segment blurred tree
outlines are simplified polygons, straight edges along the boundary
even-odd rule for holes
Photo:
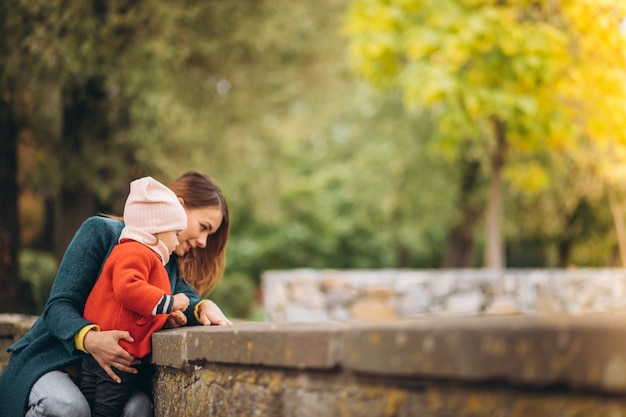
[[[29,168],[20,172],[20,180],[25,189],[37,190],[45,195],[47,243],[41,246],[56,252],[59,258],[75,230],[87,216],[107,208],[99,197],[106,194],[106,190],[99,189],[99,185],[107,182],[106,173],[117,172],[114,166],[125,167],[122,162],[110,157],[104,164],[107,146],[98,146],[94,136],[102,141],[109,133],[101,127],[113,118],[108,106],[109,91],[105,89],[105,80],[98,71],[105,75],[108,68],[98,48],[105,45],[96,33],[103,27],[98,24],[98,14],[105,13],[101,2],[81,3],[11,1],[7,8],[7,18],[11,25],[12,47],[8,54],[11,64],[11,75],[20,81],[16,95],[19,99],[19,106],[23,111],[22,138],[19,146],[35,159],[27,161]]]
[[[13,94],[9,80],[3,80],[2,73],[2,64],[0,63],[0,129],[0,199],[2,203],[0,207],[0,285],[2,289],[0,296],[0,311],[16,311],[19,307],[18,289],[19,273],[17,259],[19,244],[19,229],[17,201],[18,197],[17,174],[17,139],[18,133]]]
[[[247,258],[264,263],[265,269],[306,266],[325,268],[436,267],[442,262],[440,250],[448,224],[454,215],[449,178],[455,178],[454,169],[449,176],[435,174],[450,167],[439,157],[434,156],[427,150],[432,126],[429,114],[398,120],[397,116],[403,107],[397,95],[380,96],[363,87],[354,85],[349,96],[354,104],[345,108],[328,125],[307,141],[292,141],[283,149],[288,162],[285,166],[289,174],[281,179],[279,193],[276,200],[279,204],[269,213],[260,212],[255,225],[244,228],[245,234],[233,242],[234,265],[242,265],[238,253],[248,254]]]
[[[121,0],[81,3],[13,1],[11,5],[9,19],[14,29],[12,57],[14,75],[23,79],[20,97],[32,97],[37,94],[45,94],[44,105],[27,103],[26,126],[31,135],[19,145],[36,151],[37,158],[29,170],[20,172],[24,186],[45,195],[45,238],[55,244],[43,244],[41,248],[53,250],[59,259],[73,234],[85,218],[99,212],[121,213],[121,206],[127,192],[127,184],[131,179],[149,173],[166,181],[174,175],[165,171],[159,160],[168,160],[167,150],[181,145],[178,137],[163,139],[167,132],[151,138],[144,135],[155,119],[146,116],[154,96],[168,98],[174,94],[166,88],[159,86],[159,82],[177,71],[180,60],[176,43],[156,42],[172,30],[161,32],[164,28],[174,28],[179,22],[175,19],[184,6],[150,2],[132,2]],[[163,109],[157,116],[161,116],[169,110]],[[171,18],[166,15],[173,10]]]
[[[507,255],[511,257],[509,265],[513,267],[536,265],[559,267],[603,265],[608,266],[615,265],[615,231],[611,223],[611,215],[607,205],[605,192],[592,168],[582,168],[579,163],[566,155],[556,158],[547,158],[538,154],[535,159],[541,162],[543,175],[547,175],[549,182],[540,188],[531,188],[511,179],[507,200],[505,204],[507,216],[516,220],[506,222],[506,234],[509,238],[507,244]],[[526,179],[532,181],[534,169],[529,166],[526,170]],[[510,177],[524,181],[524,176]]]
[[[457,157],[469,146],[478,151],[489,173],[491,183],[486,214],[486,237],[485,264],[489,267],[500,267],[504,265],[501,223],[505,163],[540,152],[577,152],[589,148],[590,144],[581,145],[579,138],[590,139],[593,145],[626,142],[624,59],[624,37],[618,28],[626,13],[626,5],[604,0],[503,2],[491,0],[404,1],[354,0],[347,16],[346,31],[351,37],[351,47],[357,71],[376,85],[402,89],[408,108],[423,105],[441,110],[442,151]],[[546,179],[542,169],[535,169],[530,186],[536,187]],[[526,176],[526,170],[508,170],[511,176]]]
[[[476,254],[476,234],[484,208],[482,192],[484,179],[479,160],[471,158],[467,155],[459,159],[460,177],[458,181],[457,201],[456,206],[459,212],[455,222],[451,224],[447,237],[442,267],[447,268],[461,268],[474,266]]]
[[[3,2],[0,6],[0,202],[0,260],[0,312],[11,311],[19,311],[19,273],[17,257],[19,245],[18,198],[18,186],[17,182],[18,168],[17,148],[19,129],[19,124],[16,106],[16,80],[12,73],[8,59],[12,45],[11,27],[8,20],[9,10],[9,2]]]
[[[230,273],[229,271],[223,281],[215,289],[211,294],[212,300],[222,307],[224,314],[231,318],[243,320],[250,320],[252,316],[256,295],[256,283],[243,273]]]
[[[20,269],[24,278],[21,283],[19,297],[22,301],[22,312],[27,314],[38,315],[42,313],[49,295],[58,267],[58,262],[54,256],[49,253],[41,252],[37,252],[28,249],[20,251],[19,258]]]
[[[67,235],[57,238],[56,253],[64,251],[63,243],[84,218],[101,210],[120,214],[130,178],[149,174],[166,181],[191,168],[214,175],[229,200],[233,227],[228,256],[228,272],[257,279],[264,269],[302,266],[346,268],[472,266],[483,247],[479,232],[488,189],[488,166],[484,148],[492,145],[490,123],[466,123],[471,118],[454,106],[444,112],[442,106],[406,112],[397,89],[380,93],[349,74],[345,53],[349,40],[338,34],[348,0],[303,1],[290,4],[267,0],[241,0],[236,2],[166,1],[112,1],[78,2],[9,0],[10,43],[5,64],[13,76],[19,129],[21,216],[49,214],[38,240],[29,226],[28,246],[47,250],[53,225]],[[503,223],[507,234],[514,237],[507,249],[517,266],[529,262],[598,264],[607,258],[599,252],[616,242],[606,227],[611,212],[601,207],[603,195],[591,194],[597,169],[579,169],[596,149],[589,148],[569,157],[571,165],[554,163],[549,146],[539,147],[543,127],[525,146],[506,128],[510,145],[504,175],[509,186],[505,209],[517,220]],[[477,89],[469,79],[462,93],[484,105],[492,96],[508,103],[491,88]],[[486,48],[477,52],[468,46],[457,51],[482,58],[468,63],[467,71],[473,75],[493,57]],[[491,27],[475,16],[468,34],[477,39]],[[532,105],[520,98],[523,109],[511,113],[533,119]],[[435,81],[415,83],[426,89],[440,85]],[[531,254],[527,242],[544,245]],[[38,210],[29,208],[40,198]]]

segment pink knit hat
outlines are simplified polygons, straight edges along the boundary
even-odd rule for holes
[[[164,185],[150,177],[143,177],[130,183],[130,192],[127,199],[124,210],[124,219],[125,227],[131,229],[137,229],[152,234],[173,231],[179,231],[187,228],[187,217],[184,209],[174,192]]]

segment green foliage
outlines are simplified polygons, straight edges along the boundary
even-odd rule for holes
[[[552,267],[558,267],[574,265],[583,266],[615,265],[618,260],[616,256],[617,244],[615,230],[604,189],[590,171],[583,169],[573,160],[564,157],[559,159],[552,158],[549,162],[544,162],[550,180],[546,187],[533,193],[523,192],[516,187],[512,186],[504,209],[514,221],[507,222],[505,232],[515,250],[509,256],[533,251],[522,248],[534,241],[540,248],[544,260],[541,264]],[[524,259],[516,259],[512,265],[524,265]],[[533,259],[540,259],[536,254]]]
[[[49,295],[52,284],[58,268],[58,262],[52,254],[48,253],[24,249],[19,252],[19,264],[21,280],[20,286],[21,298],[21,302],[23,313],[28,314],[38,315],[42,312]]]
[[[242,273],[230,273],[229,271],[211,293],[210,298],[217,303],[227,316],[236,319],[247,320],[251,319],[253,314],[256,300],[256,285],[250,277]]]
[[[434,0],[408,1],[356,0],[351,3],[345,29],[351,40],[350,47],[356,71],[375,84],[398,89],[403,92],[407,107],[440,105],[444,108],[442,126],[446,137],[484,141],[489,136],[490,120],[495,118],[506,123],[508,143],[515,153],[530,154],[541,150],[575,146],[581,128],[595,130],[597,112],[590,107],[590,101],[602,107],[604,102],[597,93],[598,88],[603,89],[603,97],[622,102],[626,83],[623,79],[626,40],[618,27],[626,15],[626,6],[599,0],[580,2],[527,1],[509,2],[494,2],[490,0]],[[623,110],[609,108],[604,117],[609,125],[622,126]],[[607,132],[598,130],[593,136],[596,141],[605,141]]]
[[[490,112],[507,119],[512,146],[508,155],[505,233],[511,243],[509,257],[530,253],[525,245],[543,242],[546,253],[510,259],[514,265],[554,266],[564,262],[557,250],[563,243],[573,245],[568,262],[589,265],[611,263],[616,240],[602,194],[596,195],[594,150],[582,146],[566,161],[558,159],[572,143],[579,145],[584,140],[557,133],[585,130],[577,124],[563,124],[564,115],[551,107],[572,80],[557,74],[576,57],[563,55],[572,47],[557,26],[547,25],[542,6],[517,16],[512,10],[529,2],[459,1],[368,1],[328,0],[287,3],[267,0],[154,2],[121,1],[66,4],[60,1],[10,0],[9,27],[0,37],[9,51],[4,63],[17,84],[21,124],[20,149],[20,187],[32,196],[27,205],[42,204],[40,225],[59,226],[61,216],[77,216],[58,203],[61,192],[90,196],[98,202],[96,209],[121,214],[129,178],[150,174],[166,182],[191,168],[205,172],[217,179],[229,202],[232,228],[226,276],[213,295],[226,297],[230,281],[243,295],[249,280],[255,283],[264,269],[310,266],[323,268],[440,267],[449,230],[462,221],[466,200],[458,199],[464,173],[458,160],[485,162],[493,143],[488,126]],[[95,79],[102,81],[104,136],[98,140],[88,123],[78,141],[64,136],[64,92]],[[359,17],[360,42],[363,76],[392,90],[381,92],[350,76],[346,53],[353,40],[341,36],[340,31],[347,6]],[[472,191],[470,205],[480,207],[487,194],[483,177]],[[612,84],[597,82],[602,88],[589,105],[607,110],[600,101]],[[44,210],[43,200],[55,200],[55,210]],[[237,305],[244,296],[219,303]],[[232,315],[246,315],[243,305]],[[575,89],[579,98],[590,93]],[[29,215],[23,200],[22,217]]]
[[[229,250],[229,268],[240,268],[257,277],[263,269],[305,266],[343,268],[419,267],[437,267],[439,263],[447,226],[455,215],[452,194],[455,175],[436,175],[444,169],[455,172],[455,168],[429,151],[433,123],[429,114],[397,118],[402,109],[402,102],[396,94],[381,96],[361,85],[352,92],[355,105],[337,115],[330,125],[309,140],[290,143],[283,152],[285,156],[285,173],[276,182],[275,199],[254,203],[237,201],[234,210],[237,217]]]
[[[502,167],[518,191],[536,194],[549,186],[549,159],[566,157],[579,159],[585,167],[593,165],[600,180],[611,178],[606,161],[619,162],[615,152],[626,144],[626,80],[623,75],[626,68],[626,37],[620,27],[626,16],[626,4],[596,0],[576,2],[533,1],[499,2],[488,0],[356,0],[351,3],[344,28],[350,39],[350,48],[356,72],[375,85],[402,91],[408,109],[424,106],[439,110],[440,120],[439,138],[441,152],[456,158],[465,158],[466,143],[474,144],[472,153],[478,153],[488,170],[492,183],[486,220],[487,266],[502,266],[495,253],[500,245],[500,210],[502,198]]]

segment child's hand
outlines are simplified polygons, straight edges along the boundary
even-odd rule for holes
[[[186,295],[182,293],[178,293],[173,296],[173,300],[172,311],[177,310],[184,311],[188,308],[189,304],[189,299]]]
[[[178,310],[173,310],[170,314],[163,328],[177,328],[183,326],[187,323],[187,319],[185,315],[182,311]]]

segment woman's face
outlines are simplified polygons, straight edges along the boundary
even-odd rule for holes
[[[214,206],[201,207],[203,208],[186,209],[187,219],[188,217],[187,228],[182,231],[178,234],[178,245],[175,250],[176,255],[183,256],[193,248],[199,247],[205,248],[208,236],[216,232],[222,223],[223,217],[221,208]]]

